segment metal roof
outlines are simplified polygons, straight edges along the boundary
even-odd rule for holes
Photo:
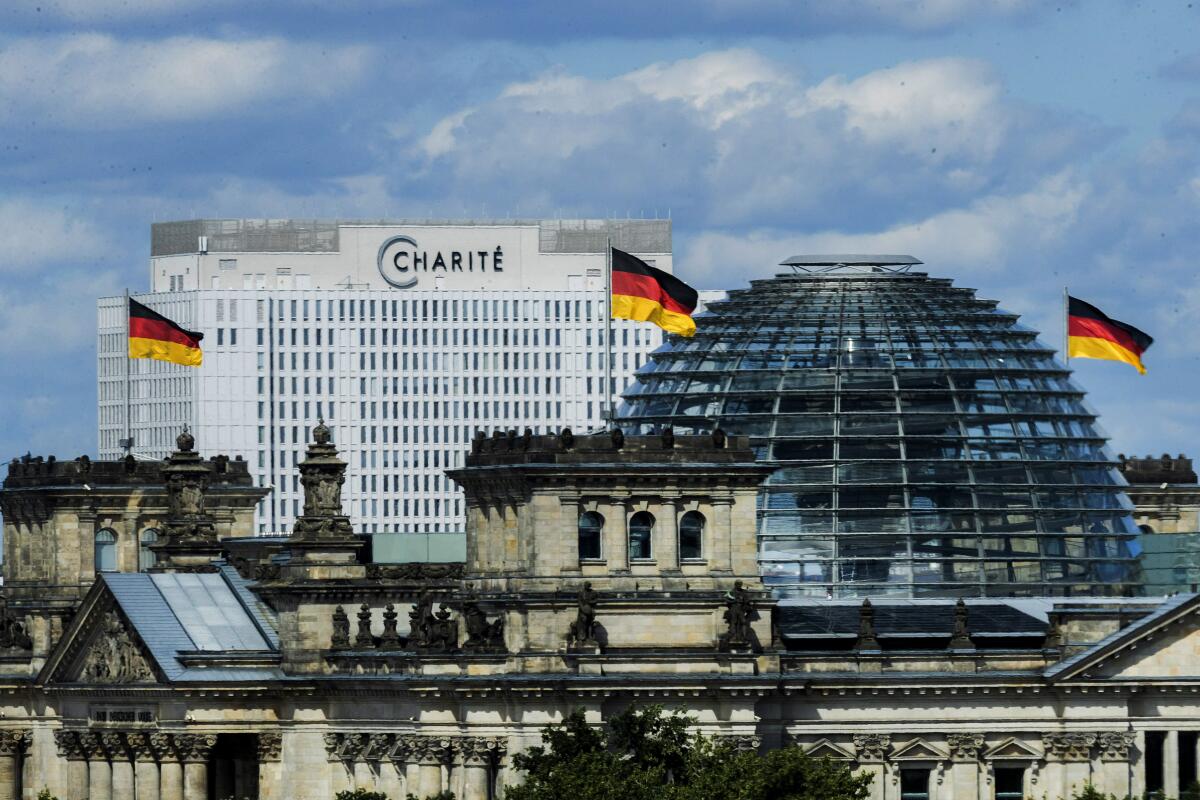
[[[168,681],[195,680],[211,681],[232,680],[259,680],[282,675],[279,671],[258,666],[244,668],[226,667],[215,669],[185,667],[180,658],[181,653],[211,652],[216,653],[259,652],[277,650],[277,639],[270,620],[259,610],[251,610],[223,572],[213,573],[103,573],[101,578]]]
[[[819,255],[795,255],[784,260],[779,264],[787,266],[879,266],[917,265],[925,263],[909,255],[879,254],[823,254]]]

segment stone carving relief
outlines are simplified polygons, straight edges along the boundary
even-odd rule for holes
[[[367,577],[374,580],[413,580],[417,581],[438,580],[457,580],[463,578],[464,563],[427,563],[413,562],[398,564],[370,564],[367,569]]]
[[[861,734],[853,736],[853,742],[858,761],[881,761],[885,759],[891,743],[889,734]]]
[[[1042,738],[1047,759],[1059,761],[1090,761],[1090,752],[1097,739],[1096,733],[1046,733]]]
[[[951,758],[956,761],[974,761],[978,759],[979,753],[984,744],[984,735],[979,733],[952,733],[947,735],[947,743],[950,750]]]
[[[22,730],[0,730],[0,756],[12,756],[19,755],[27,748],[31,738],[30,732]]]
[[[110,609],[102,617],[97,631],[83,660],[78,679],[85,682],[108,684],[147,683],[155,682],[155,676],[139,645],[122,623],[116,611]]]
[[[281,760],[282,738],[282,733],[278,731],[264,731],[257,734],[257,754],[259,763],[270,762],[277,762]]]
[[[1097,745],[1100,750],[1100,760],[1105,761],[1129,761],[1130,749],[1135,740],[1135,734],[1130,731],[1116,731],[1114,732],[1102,732],[1098,734]]]

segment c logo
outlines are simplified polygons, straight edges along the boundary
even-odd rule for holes
[[[410,288],[416,285],[418,281],[412,260],[412,249],[396,246],[406,244],[415,249],[417,243],[411,237],[403,235],[395,235],[384,241],[379,248],[377,259],[378,270],[385,281],[395,288],[402,289]]]

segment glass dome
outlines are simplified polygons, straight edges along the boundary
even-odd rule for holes
[[[619,422],[629,432],[647,433],[672,425],[677,433],[707,432],[715,426],[749,437],[758,457],[778,467],[759,493],[759,562],[765,580],[781,596],[1032,596],[1133,594],[1137,588],[1136,533],[1122,477],[1080,389],[1035,332],[969,289],[906,268],[842,268],[777,275],[709,305],[692,340],[672,336],[640,370],[624,395]]]

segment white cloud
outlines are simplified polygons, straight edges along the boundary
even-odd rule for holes
[[[33,267],[57,260],[72,263],[88,262],[108,244],[108,239],[91,220],[68,208],[23,198],[0,199],[0,272],[24,272]]]
[[[271,39],[224,40],[186,36],[154,40],[126,40],[95,33],[10,40],[0,51],[0,120],[30,119],[39,124],[68,128],[123,128],[149,123],[199,119],[261,104],[274,107],[285,100],[327,97],[356,80],[364,70],[371,52],[362,46],[328,47]]]
[[[508,196],[545,199],[551,207],[638,208],[647,204],[675,208],[699,226],[718,227],[747,223],[771,227],[804,219],[809,226],[831,226],[851,219],[868,230],[881,207],[916,220],[946,207],[960,207],[983,193],[1016,193],[1085,152],[1091,128],[1008,100],[1001,81],[985,63],[951,57],[909,62],[856,77],[835,76],[807,85],[798,74],[750,49],[729,49],[651,65],[609,78],[587,78],[557,70],[505,88],[490,100],[450,111],[418,138],[412,151],[421,163],[404,175],[435,175],[446,197],[503,191]]]
[[[931,274],[945,274],[949,269],[959,276],[987,276],[1012,262],[1022,262],[1021,255],[1056,246],[1070,233],[1090,186],[1065,172],[1046,179],[1027,192],[1010,196],[986,196],[962,208],[940,212],[917,222],[894,225],[878,231],[859,233],[836,231],[801,233],[762,231],[746,233],[704,232],[690,238],[675,260],[677,272],[705,287],[728,287],[731,274],[746,278],[765,277],[779,271],[775,266],[789,256],[807,253],[886,253],[911,255],[931,265]]]

